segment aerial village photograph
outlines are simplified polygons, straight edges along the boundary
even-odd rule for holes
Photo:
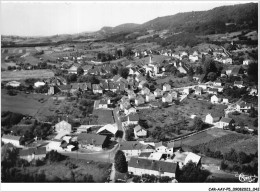
[[[258,180],[258,2],[209,1],[199,2],[155,2],[39,2],[1,2],[1,175],[1,184],[20,183],[133,183],[166,183],[172,190],[182,183],[214,183],[208,190],[217,191],[217,183],[257,184]],[[260,188],[236,188],[245,191],[258,191]],[[231,187],[229,191],[237,191]]]

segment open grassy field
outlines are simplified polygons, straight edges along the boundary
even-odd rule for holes
[[[1,111],[8,111],[15,112],[28,115],[33,116],[37,113],[37,111],[45,105],[45,103],[49,98],[49,96],[38,94],[28,94],[20,93],[14,96],[11,96],[6,93],[6,90],[1,89]],[[43,102],[39,102],[39,101],[42,97],[43,98]]]
[[[186,99],[179,105],[173,105],[167,108],[164,109],[167,111],[173,111],[177,113],[177,112],[183,116],[190,119],[191,115],[196,115],[197,117],[201,117],[204,122],[206,116],[208,113],[215,114],[219,114],[220,116],[224,116],[224,109],[227,107],[224,105],[211,105],[209,102],[201,100],[190,99]]]
[[[72,176],[77,181],[77,177],[81,177],[87,174],[92,175],[93,177],[94,182],[101,183],[101,182],[105,182],[109,176],[109,171],[108,171],[111,167],[111,163],[105,163],[82,160],[70,159],[69,160],[65,160],[60,162],[45,165],[37,167],[31,167],[27,168],[30,173],[37,173],[42,172],[46,175],[46,179],[50,181],[54,178],[58,178],[62,181],[67,182],[67,181],[72,179]],[[74,168],[69,167],[66,163],[68,161],[72,163],[73,164],[77,166]]]
[[[19,71],[5,71],[1,72],[1,80],[4,81],[21,80],[27,79],[30,78],[38,78],[45,79],[49,78],[54,77],[54,73],[50,70],[23,70]]]

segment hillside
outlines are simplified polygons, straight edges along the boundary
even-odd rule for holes
[[[151,30],[151,29],[159,31],[161,30],[168,29],[173,32],[191,32],[208,34],[217,33],[223,33],[223,32],[250,28],[257,29],[258,19],[258,7],[257,3],[249,3],[247,4],[241,4],[230,6],[224,6],[215,8],[211,10],[205,11],[192,12],[180,13],[171,16],[159,17],[153,20],[147,22],[139,26],[137,30]]]
[[[100,29],[101,30],[97,32],[99,32],[105,34],[103,35],[114,34],[122,32],[130,32],[135,29],[135,28],[139,26],[139,24],[131,23],[125,23],[127,24],[122,24],[115,27],[104,27]]]

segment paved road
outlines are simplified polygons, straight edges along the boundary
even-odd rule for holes
[[[114,118],[116,123],[118,127],[118,131],[119,130],[123,131],[123,135],[122,140],[125,141],[125,129],[123,125],[122,124],[119,114],[119,109],[117,108],[115,108],[114,113]]]

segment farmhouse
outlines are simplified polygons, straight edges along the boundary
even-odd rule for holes
[[[162,177],[163,176],[167,176],[171,178],[175,178],[178,167],[179,166],[175,163],[160,161],[153,160],[141,158],[136,158],[132,157],[129,162],[128,165],[128,172],[133,174],[136,175],[140,175],[140,176],[144,174],[153,175]]]
[[[168,154],[173,154],[175,146],[174,147],[174,142],[169,143],[163,142],[158,142],[160,143],[155,143],[155,148],[156,152],[158,152]]]
[[[66,121],[62,120],[64,121],[61,121],[55,125],[55,131],[59,133],[60,132],[69,133],[67,134],[71,133],[72,129],[72,125]]]
[[[104,149],[107,146],[108,142],[108,137],[103,135],[99,135],[86,133],[83,133],[79,134],[77,139],[80,148],[92,150],[96,151],[100,151]]]
[[[214,94],[211,98],[211,103],[215,104],[220,102],[221,100],[221,98],[219,98],[215,95]]]
[[[128,115],[127,118],[127,122],[128,126],[130,124],[138,124],[139,119],[139,115],[136,113],[132,113]]]
[[[137,156],[139,156],[141,153],[146,152],[152,152],[154,151],[154,147],[150,145],[148,145],[142,144],[136,141],[125,141],[127,142],[122,142],[119,144],[120,148],[120,150],[122,150],[125,154],[126,157]]]
[[[28,161],[29,162],[31,162],[33,160],[40,160],[44,158],[45,158],[46,154],[46,149],[45,147],[41,147],[39,148],[35,148],[23,149],[19,151],[19,157],[22,159],[24,159]]]
[[[110,137],[114,137],[118,130],[117,124],[108,124],[100,128],[97,132],[97,134],[106,136]]]
[[[236,122],[231,118],[222,117],[220,121],[218,123],[218,127],[221,128],[225,129],[229,129],[235,126],[234,123]]]
[[[139,125],[137,125],[134,129],[134,134],[136,139],[144,137],[148,136],[147,135],[147,131],[144,129]]]
[[[9,143],[15,146],[16,147],[21,147],[21,143],[22,137],[19,136],[7,135],[4,134],[2,137],[2,142],[5,144]]]
[[[251,110],[251,105],[243,101],[242,101],[238,103],[237,102],[236,109],[236,110],[242,112],[247,112],[250,108]]]

